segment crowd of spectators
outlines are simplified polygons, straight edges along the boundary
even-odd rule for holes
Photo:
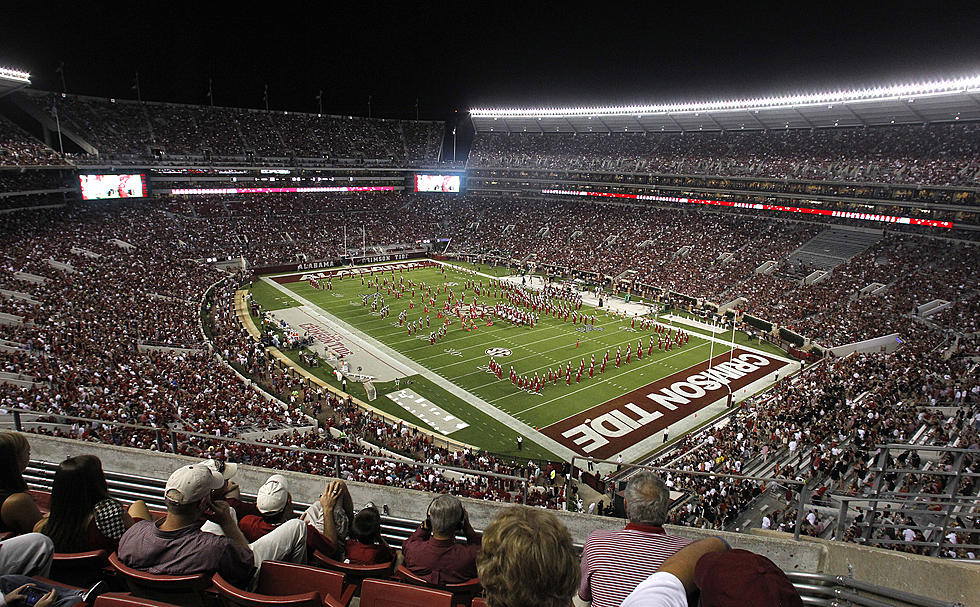
[[[38,170],[13,169],[0,169],[0,193],[29,192],[66,188],[68,179],[63,171],[50,169]]]
[[[98,156],[77,155],[72,158],[78,163],[142,161],[165,161],[171,157],[234,158],[296,158],[317,159],[323,164],[371,162],[399,166],[434,164],[439,160],[444,130],[441,122],[397,120],[204,106],[152,103],[48,93],[32,92],[23,97],[39,109],[53,115],[56,110],[61,123],[98,149]]]
[[[0,385],[0,407],[43,411],[40,432],[152,449],[162,448],[157,434],[91,423],[58,424],[59,415],[128,422],[176,431],[181,453],[205,455],[212,444],[185,432],[233,437],[254,431],[283,431],[269,440],[283,449],[227,442],[226,458],[273,468],[330,474],[353,480],[507,501],[520,501],[523,483],[416,466],[411,460],[514,475],[528,480],[528,504],[559,507],[567,498],[546,464],[516,463],[485,453],[447,451],[413,428],[376,417],[303,381],[274,361],[233,315],[232,297],[243,276],[230,276],[190,259],[239,254],[263,263],[286,262],[298,253],[331,256],[342,250],[339,226],[364,227],[372,246],[446,234],[463,252],[503,252],[540,263],[576,264],[578,254],[604,277],[632,270],[643,280],[706,297],[738,297],[740,280],[758,281],[753,269],[764,260],[783,257],[818,230],[811,225],[769,224],[760,219],[736,222],[731,215],[576,203],[549,217],[544,204],[472,197],[438,200],[412,195],[375,198],[368,194],[349,197],[269,196],[244,199],[174,199],[159,205],[153,201],[8,214],[3,221],[0,288],[23,293],[40,304],[13,298],[0,299],[0,311],[23,317],[24,325],[0,327],[0,339],[22,347],[0,353],[0,370],[37,380],[30,389]],[[892,234],[821,283],[804,289],[790,282],[754,292],[748,302],[764,301],[776,319],[811,323],[815,332],[853,341],[895,326],[906,344],[895,354],[860,355],[829,363],[778,389],[776,398],[749,410],[744,423],[733,423],[695,444],[674,464],[742,474],[752,462],[775,461],[777,451],[799,453],[778,472],[813,482],[830,479],[836,490],[859,494],[866,479],[860,467],[875,441],[906,439],[926,424],[933,444],[974,444],[965,416],[953,439],[933,417],[922,418],[917,407],[938,405],[964,392],[963,405],[975,407],[980,394],[957,351],[973,348],[977,297],[975,248],[939,240]],[[753,482],[667,479],[670,485],[698,496],[671,515],[676,522],[720,528],[730,524],[765,491]],[[955,303],[925,324],[911,316],[914,306],[941,296]],[[839,296],[871,282],[900,286],[892,295],[852,300]],[[363,454],[359,460],[297,459],[289,447]],[[283,401],[275,407],[240,381],[223,360]],[[203,337],[200,314],[203,293],[216,282],[206,306]],[[405,458],[404,463],[379,460],[379,452]],[[817,321],[824,316],[835,323],[821,333]],[[956,349],[950,351],[949,330],[958,333]],[[681,278],[684,273],[703,276],[695,283]],[[337,241],[316,250],[318,238]],[[804,298],[815,303],[811,309],[794,302]],[[70,270],[58,269],[51,262],[70,263]],[[19,272],[43,277],[37,283]],[[314,417],[319,430],[307,431]],[[836,461],[853,467],[838,471]]]
[[[849,182],[874,182],[940,185],[977,184],[980,180],[978,125],[970,123],[952,123],[835,129],[788,129],[784,131],[697,132],[681,133],[595,133],[478,133],[469,156],[470,167],[535,168],[570,170],[607,170],[640,173],[766,177],[776,179],[823,180]]]
[[[786,257],[822,230],[818,225],[774,222],[762,218],[679,209],[597,204],[577,201],[565,201],[557,215],[550,201],[467,197],[468,204],[450,210],[449,235],[453,237],[451,253],[521,260],[524,265],[561,272],[572,270],[586,271],[601,279],[628,281],[636,289],[649,294],[671,291],[722,305],[744,297],[740,310],[800,332],[829,347],[903,331],[917,316],[918,307],[936,300],[952,302],[952,308],[930,319],[944,329],[959,333],[972,333],[980,310],[976,294],[980,286],[973,270],[980,261],[980,250],[975,245],[889,232],[880,242],[832,270],[827,279],[806,286]],[[766,261],[775,261],[780,272],[755,273]],[[874,282],[886,287],[879,292],[859,293]]]
[[[65,165],[66,163],[57,152],[29,135],[20,128],[0,115],[0,166],[22,166],[26,167],[60,165]]]
[[[917,329],[913,340],[895,354],[867,353],[821,362],[789,381],[782,382],[762,400],[753,400],[724,424],[680,439],[674,448],[653,462],[659,466],[734,475],[776,476],[804,482],[819,495],[829,492],[858,497],[868,495],[874,488],[873,465],[877,457],[876,444],[897,443],[977,450],[980,440],[973,422],[980,410],[980,383],[968,373],[970,362],[961,357],[946,359],[935,350],[935,335]],[[709,476],[666,475],[667,486],[690,495],[683,505],[672,512],[670,521],[680,524],[720,529],[736,527],[749,506],[759,501],[767,489],[763,483]],[[941,503],[941,494],[949,488],[950,477],[941,475],[920,477],[911,474],[888,480],[882,489],[936,495],[925,504]],[[782,494],[787,487],[769,487],[769,494],[777,496],[777,505],[767,515],[762,527],[792,531],[795,524],[797,501],[793,491]],[[832,536],[832,527],[815,515],[812,520],[804,519],[802,534]],[[848,531],[837,539],[863,541],[859,519],[847,522]],[[930,555],[931,546],[899,543],[898,549]],[[976,492],[972,479],[957,491],[966,498]],[[950,469],[948,453],[934,463],[933,469]],[[941,556],[969,557],[968,551],[954,548]],[[885,538],[884,531],[877,531],[865,542],[876,546],[875,538]],[[935,408],[944,406],[959,407],[954,415]],[[975,456],[967,456],[966,468],[976,466]]]

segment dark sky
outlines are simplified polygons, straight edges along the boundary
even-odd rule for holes
[[[918,2],[916,9],[904,10],[891,3],[870,3],[868,8],[822,2],[805,6],[789,1],[771,6],[732,2],[726,10],[712,10],[710,4],[679,2],[672,9],[655,2],[572,4],[437,4],[333,2],[235,4],[224,7],[204,0],[196,2],[132,2],[128,4],[34,2],[7,3],[0,21],[0,64],[31,71],[35,89],[61,89],[55,69],[64,60],[68,92],[135,99],[131,84],[138,69],[143,99],[207,104],[208,77],[213,78],[215,105],[263,107],[263,85],[268,83],[270,109],[317,111],[315,96],[322,87],[324,113],[366,115],[369,94],[374,116],[414,118],[416,98],[421,98],[421,118],[450,119],[453,109],[492,106],[606,104],[724,99],[774,93],[820,91],[857,85],[890,84],[912,78],[980,74],[980,11],[972,4]]]

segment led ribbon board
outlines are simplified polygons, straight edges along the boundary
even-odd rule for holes
[[[394,186],[366,186],[362,187],[290,187],[268,188],[178,188],[169,190],[171,195],[197,195],[220,194],[247,194],[270,193],[321,193],[356,192],[394,191]]]
[[[776,205],[700,199],[648,195],[570,190],[542,189],[543,194],[614,198],[722,206],[758,210],[763,210],[820,215],[851,219],[943,228],[953,228],[953,222],[876,214]]]

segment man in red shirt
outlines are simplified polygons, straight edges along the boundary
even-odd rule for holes
[[[380,514],[375,506],[371,504],[358,512],[353,519],[350,530],[350,537],[346,545],[346,558],[352,564],[362,564],[366,565],[392,562],[396,557],[395,550],[391,548],[381,534]]]
[[[481,537],[471,526],[466,512],[458,498],[445,493],[435,498],[429,506],[426,519],[414,533],[404,541],[402,548],[405,566],[414,574],[434,584],[460,583],[477,577],[476,558],[481,548]],[[466,538],[466,544],[457,544],[454,537],[460,531]]]

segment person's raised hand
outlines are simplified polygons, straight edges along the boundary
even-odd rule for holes
[[[231,514],[231,507],[226,501],[220,500],[210,502],[210,507],[207,516],[208,520],[223,527],[228,524],[235,524]]]
[[[334,505],[339,498],[342,490],[342,486],[339,481],[334,480],[327,483],[323,493],[319,499],[321,505],[324,513],[332,511]]]

